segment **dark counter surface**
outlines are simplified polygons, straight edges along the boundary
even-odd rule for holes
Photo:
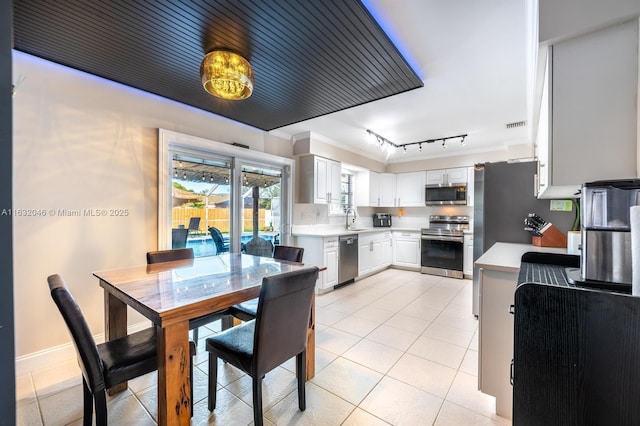
[[[630,294],[632,285],[597,281],[583,281],[580,276],[580,256],[575,255],[529,252],[522,256],[521,266],[518,278],[517,285],[528,283],[535,283],[566,287],[584,288]]]

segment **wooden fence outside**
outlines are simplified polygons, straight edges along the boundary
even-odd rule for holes
[[[199,231],[203,233],[208,233],[208,228],[212,226],[218,228],[221,232],[226,233],[230,232],[230,212],[229,208],[209,208],[207,213],[205,207],[198,208],[194,207],[174,207],[172,210],[172,228],[178,228],[182,226],[188,228],[191,217],[200,217]],[[244,227],[243,231],[252,231],[253,217],[253,209],[244,209],[243,213],[244,219]],[[260,230],[265,230],[266,226],[265,221],[265,209],[258,209],[258,226]]]

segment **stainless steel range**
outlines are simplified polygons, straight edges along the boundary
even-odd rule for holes
[[[429,228],[422,228],[421,233],[421,273],[430,274],[463,279],[464,231],[469,228],[469,216],[452,216],[432,215],[428,218],[430,223]]]

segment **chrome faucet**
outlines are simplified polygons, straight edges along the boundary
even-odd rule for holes
[[[353,208],[350,207],[346,209],[345,216],[346,224],[345,222],[346,228],[346,230],[349,230],[354,223],[355,225],[356,215],[356,210]],[[349,222],[349,212],[352,212],[353,214],[353,218],[351,224]]]

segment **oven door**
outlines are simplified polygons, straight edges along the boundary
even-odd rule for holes
[[[459,278],[463,278],[463,256],[464,252],[463,237],[435,235],[421,235],[421,272],[424,273]]]

